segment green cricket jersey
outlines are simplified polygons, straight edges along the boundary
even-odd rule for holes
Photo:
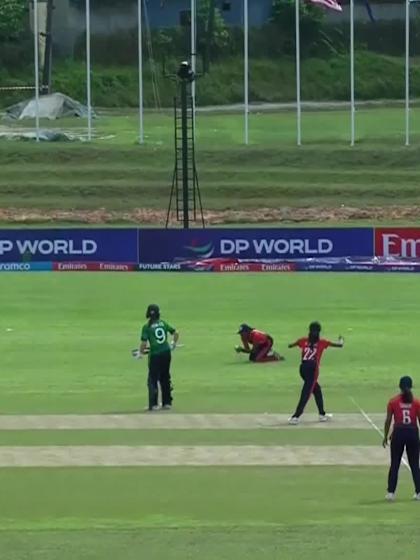
[[[162,320],[158,320],[150,325],[149,323],[145,324],[142,329],[141,337],[141,341],[149,343],[150,349],[150,356],[156,355],[165,352],[170,351],[170,346],[168,342],[168,333],[173,334],[177,331],[166,322]]]

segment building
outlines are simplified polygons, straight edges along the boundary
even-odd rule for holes
[[[55,0],[54,25],[55,44],[61,52],[70,54],[76,41],[85,30],[85,19],[84,0]],[[137,27],[137,0],[126,0],[114,3],[105,2],[103,7],[91,9],[91,34],[96,35],[111,35],[129,30]],[[190,0],[144,0],[144,13],[151,28],[164,28],[177,26],[188,17],[188,13],[190,9]],[[243,0],[216,0],[216,6],[221,12],[228,26],[241,26],[243,22]],[[249,0],[249,21],[250,27],[259,27],[268,22],[271,14],[272,0]],[[377,20],[403,20],[405,16],[405,2],[384,2],[371,4]],[[343,0],[343,14],[327,10],[327,16],[331,23],[349,20],[348,0]],[[355,21],[369,21],[368,15],[363,0],[356,0],[355,7]],[[42,4],[47,0],[37,0]]]

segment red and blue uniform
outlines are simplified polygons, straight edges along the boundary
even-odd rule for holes
[[[251,331],[241,333],[241,339],[245,349],[250,351],[249,356],[250,361],[257,362],[278,361],[273,355],[268,355],[272,349],[274,341],[271,336],[264,332],[253,328]]]
[[[320,364],[323,353],[332,343],[328,340],[324,339],[320,339],[316,342],[311,343],[308,337],[297,339],[296,345],[301,349],[301,362],[299,371],[300,375],[304,382],[302,389],[300,398],[293,417],[298,419],[302,415],[309,400],[313,393],[315,400],[320,415],[325,417],[324,401],[321,387],[318,382]]]
[[[391,464],[388,479],[388,492],[394,494],[398,483],[398,476],[402,458],[405,449],[416,490],[416,494],[420,494],[420,467],[419,460],[420,446],[419,435],[420,407],[420,400],[415,399],[411,402],[404,402],[403,395],[400,394],[389,401],[387,408],[388,415],[393,417],[394,423],[394,430],[391,439]]]
[[[420,400],[415,399],[410,403],[404,403],[402,395],[400,394],[389,401],[387,408],[387,412],[393,415],[395,429],[400,428],[413,428],[418,431],[418,424],[420,416]]]
[[[319,369],[321,360],[323,353],[327,348],[331,346],[331,341],[324,339],[320,339],[317,343],[311,344],[308,337],[302,338],[297,341],[297,345],[301,350],[301,364],[314,364],[316,375],[317,380],[319,376]]]

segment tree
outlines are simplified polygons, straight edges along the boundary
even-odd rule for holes
[[[0,39],[12,39],[17,37],[25,28],[25,18],[27,14],[27,0],[1,0],[0,5]]]
[[[326,38],[323,31],[324,27],[325,12],[317,6],[315,6],[309,2],[300,2],[300,22],[301,48],[303,56],[311,54],[321,46],[325,47],[326,43]],[[278,30],[279,50],[284,53],[293,54],[295,47],[295,0],[273,0],[271,22]]]
[[[228,45],[229,39],[229,34],[225,22],[221,13],[220,9],[216,7],[216,0],[198,0],[197,19],[197,25],[198,51],[202,54],[203,58],[204,71],[208,73],[212,54],[222,51]]]

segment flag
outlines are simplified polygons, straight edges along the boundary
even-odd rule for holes
[[[375,23],[376,21],[370,4],[368,0],[364,0],[364,2],[367,12],[369,18],[372,23]],[[415,1],[417,0],[413,0],[411,1]]]
[[[311,3],[322,5],[330,9],[340,12],[342,12],[342,8],[340,4],[335,0],[310,0]]]

